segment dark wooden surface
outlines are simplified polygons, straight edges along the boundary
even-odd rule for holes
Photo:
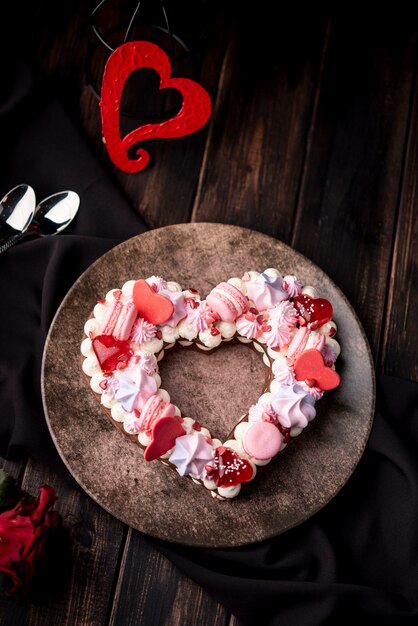
[[[358,313],[370,341],[377,371],[417,380],[417,256],[418,153],[417,29],[411,16],[394,8],[388,15],[331,17],[314,13],[282,13],[279,19],[271,17],[268,3],[247,8],[229,3],[227,8],[214,6],[214,25],[201,64],[199,80],[211,93],[215,109],[209,125],[190,139],[154,142],[151,147],[156,163],[147,171],[134,177],[113,171],[116,181],[150,227],[189,221],[218,221],[252,227],[287,242],[318,264],[343,290]],[[32,459],[19,463],[5,461],[1,464],[34,494],[41,483],[49,483],[61,494],[58,506],[72,541],[66,574],[36,602],[24,609],[0,599],[0,624],[73,624],[94,626],[104,624],[186,625],[234,625],[235,618],[149,546],[146,539],[105,513],[74,485],[66,482]],[[29,50],[34,63],[45,75],[96,153],[113,173],[101,144],[98,105],[85,83],[85,66],[89,34],[88,3],[31,2],[27,32],[22,32],[22,46]]]

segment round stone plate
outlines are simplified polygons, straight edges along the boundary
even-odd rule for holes
[[[253,231],[233,226],[197,223],[171,226],[151,231],[133,238],[112,249],[92,265],[71,288],[55,316],[45,346],[42,377],[43,401],[50,430],[61,457],[79,484],[99,505],[130,526],[158,538],[190,545],[212,547],[230,547],[260,541],[300,524],[331,500],[346,482],[360,459],[370,432],[374,409],[374,369],[367,341],[355,313],[342,293],[317,266],[279,241]],[[304,283],[316,286],[321,296],[332,301],[342,352],[336,366],[342,377],[342,385],[317,403],[317,417],[301,435],[267,466],[259,468],[256,478],[243,486],[238,497],[230,501],[218,501],[212,498],[209,491],[157,462],[145,463],[142,451],[111,424],[84,380],[80,368],[80,348],[84,324],[98,299],[103,298],[109,289],[120,287],[129,279],[157,275],[179,282],[183,287],[195,287],[204,297],[217,283],[250,270],[262,270],[275,266],[284,274],[297,274]],[[186,349],[168,351],[160,366],[162,385],[184,414],[196,418],[223,441],[240,417],[259,396],[264,382],[265,368],[259,355],[245,345],[223,345],[211,355]]]

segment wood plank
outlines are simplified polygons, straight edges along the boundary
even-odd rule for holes
[[[302,20],[294,11],[281,11],[280,19],[269,20],[264,12],[253,11],[253,7],[240,5],[235,35],[230,44],[224,66],[208,148],[193,212],[193,220],[223,222],[247,226],[289,242],[303,162],[306,139],[310,124],[316,84],[327,30],[327,20],[315,13]]]
[[[0,468],[4,470],[8,474],[16,481],[20,484],[20,482],[26,463],[26,459],[22,460],[10,460],[0,457]]]
[[[191,136],[174,140],[153,140],[145,142],[144,146],[150,153],[152,161],[146,170],[136,175],[125,174],[114,167],[109,161],[102,143],[98,103],[87,85],[81,90],[81,101],[82,123],[87,133],[97,148],[102,152],[104,161],[129,198],[132,204],[150,227],[160,227],[168,224],[189,221],[197,185],[200,167],[208,131],[208,126]],[[189,61],[181,66],[173,69],[173,75],[191,77],[198,81],[209,93],[213,101],[216,96],[218,80],[229,26],[229,18],[224,7],[219,12],[215,12],[211,18],[215,22],[210,24],[208,39],[204,55],[196,57],[199,65],[198,71],[192,74],[188,69]],[[146,98],[158,99],[155,92],[158,87],[157,81]],[[136,128],[141,122],[132,120],[128,129]],[[99,59],[93,58],[94,72],[97,64],[103,65]],[[178,109],[182,101],[177,98]],[[140,82],[137,89],[144,85]]]
[[[407,17],[389,15],[360,20],[354,15],[335,20],[332,27],[317,106],[311,128],[308,150],[292,244],[324,269],[347,295],[362,321],[375,355],[378,351],[392,247],[401,173],[404,153],[416,47],[416,36]]]
[[[152,140],[144,143],[144,147],[150,150],[153,162],[145,171],[134,175],[124,173],[115,168],[110,161],[103,144],[98,100],[91,91],[86,79],[86,65],[89,38],[94,44],[91,67],[96,82],[99,86],[103,64],[101,47],[96,46],[90,27],[88,9],[84,3],[77,3],[76,7],[70,7],[58,18],[51,4],[40,3],[38,9],[33,15],[33,27],[28,35],[31,55],[48,76],[49,84],[56,92],[71,116],[83,129],[109,173],[117,180],[134,207],[150,227],[159,227],[168,224],[188,221],[192,210],[208,130],[208,126],[191,136],[175,140]],[[192,77],[206,88],[214,101],[230,23],[227,8],[216,1],[210,9],[205,47],[196,58],[197,70]],[[120,23],[120,17],[116,9],[113,16],[106,15],[102,31]],[[183,75],[181,67],[176,70],[179,76]],[[154,98],[156,94],[150,93],[146,98]],[[191,77],[189,71],[185,77]]]
[[[415,89],[410,118],[410,128],[401,193],[392,265],[390,275],[390,285],[383,337],[381,361],[383,369],[386,373],[418,381],[418,338],[416,321],[418,308],[418,183],[417,175],[418,169],[418,79],[415,75]]]
[[[130,530],[121,566],[120,575],[116,589],[115,602],[109,622],[111,626],[135,626],[139,624],[146,624],[170,626],[183,626],[187,624],[207,624],[213,626],[225,626],[228,622],[228,615],[225,609],[211,598],[209,594],[189,579],[178,574],[177,569],[148,543],[145,537],[136,531]]]
[[[65,531],[63,543],[59,547],[59,551],[62,555],[57,565],[54,578],[44,581],[36,586],[36,597],[25,608],[26,622],[32,626],[51,624],[90,626],[101,625],[105,623],[108,612],[109,599],[112,595],[115,573],[118,568],[118,560],[125,538],[123,525],[96,505],[90,498],[37,462],[29,460],[22,482],[22,488],[33,495],[37,495],[39,486],[43,484],[49,484],[58,492],[59,499],[55,506],[62,516]],[[9,601],[1,607],[7,623],[13,623],[16,616],[21,617],[21,609],[15,607],[15,603]]]

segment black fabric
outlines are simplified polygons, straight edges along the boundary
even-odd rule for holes
[[[349,482],[328,506],[301,526],[269,541],[237,549],[223,550],[193,549],[148,539],[182,570],[215,596],[246,624],[314,625],[352,623],[354,618],[367,618],[367,623],[414,624],[418,617],[418,461],[418,385],[383,376],[379,379],[378,404],[373,430],[366,452]],[[145,226],[93,155],[57,102],[36,91],[30,72],[22,65],[9,66],[3,77],[7,88],[0,102],[0,127],[3,161],[0,171],[0,193],[4,194],[15,185],[24,182],[31,184],[40,198],[63,189],[73,189],[81,195],[81,207],[77,219],[66,231],[55,238],[31,240],[19,244],[0,257],[0,404],[2,408],[0,428],[0,454],[14,457],[24,450],[60,472],[65,472],[49,436],[42,412],[39,381],[41,357],[45,337],[58,305],[73,282],[89,264],[117,243],[144,230]]]
[[[0,102],[0,135],[2,142],[2,161],[0,169],[0,197],[17,184],[26,183],[33,187],[38,200],[56,192],[68,189],[76,191],[81,197],[80,209],[74,221],[60,236],[25,240],[0,256],[0,402],[1,407],[0,454],[15,456],[20,448],[53,464],[55,469],[62,471],[62,465],[50,438],[43,415],[39,381],[43,345],[54,314],[61,301],[78,276],[96,259],[119,242],[145,230],[145,225],[106,174],[56,100],[50,99],[42,84],[34,86],[33,78],[27,67],[17,62],[6,65],[4,90]]]

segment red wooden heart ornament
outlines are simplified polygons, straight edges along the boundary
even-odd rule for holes
[[[126,367],[131,356],[132,352],[130,345],[127,341],[115,339],[112,335],[98,335],[92,341],[92,347],[102,370],[105,374],[111,374],[114,370]]]
[[[142,148],[137,149],[137,159],[130,159],[128,153],[131,147],[145,140],[157,138],[179,138],[197,131],[205,125],[211,115],[211,103],[208,93],[195,81],[184,78],[170,78],[171,66],[169,59],[163,50],[156,45],[146,41],[137,41],[123,44],[114,51],[109,58],[104,71],[100,103],[103,135],[109,155],[113,163],[124,172],[133,173],[141,171],[149,164],[150,154]],[[183,100],[181,110],[172,118],[161,123],[147,124],[135,129],[122,138],[120,132],[119,120],[123,89],[128,78],[133,71],[142,68],[154,69],[160,76],[160,89],[172,88],[181,93]]]
[[[176,438],[185,434],[186,432],[177,419],[173,417],[161,417],[155,424],[152,430],[152,439],[151,441],[145,450],[144,457],[146,461],[151,461],[158,458],[169,450],[174,447]]]
[[[338,373],[332,369],[326,366],[322,355],[317,349],[309,349],[300,354],[297,358],[294,365],[295,378],[299,381],[309,381],[308,384],[319,388],[325,391],[337,387],[340,383],[340,377]]]
[[[141,318],[154,325],[165,323],[173,315],[174,307],[173,303],[166,296],[156,293],[148,283],[145,280],[141,279],[136,281],[133,288],[133,301]]]
[[[333,311],[331,303],[328,300],[320,298],[312,298],[306,294],[302,294],[293,298],[293,304],[300,316],[301,320],[304,320],[305,324],[308,324],[309,328],[313,330],[317,329],[332,319]]]

